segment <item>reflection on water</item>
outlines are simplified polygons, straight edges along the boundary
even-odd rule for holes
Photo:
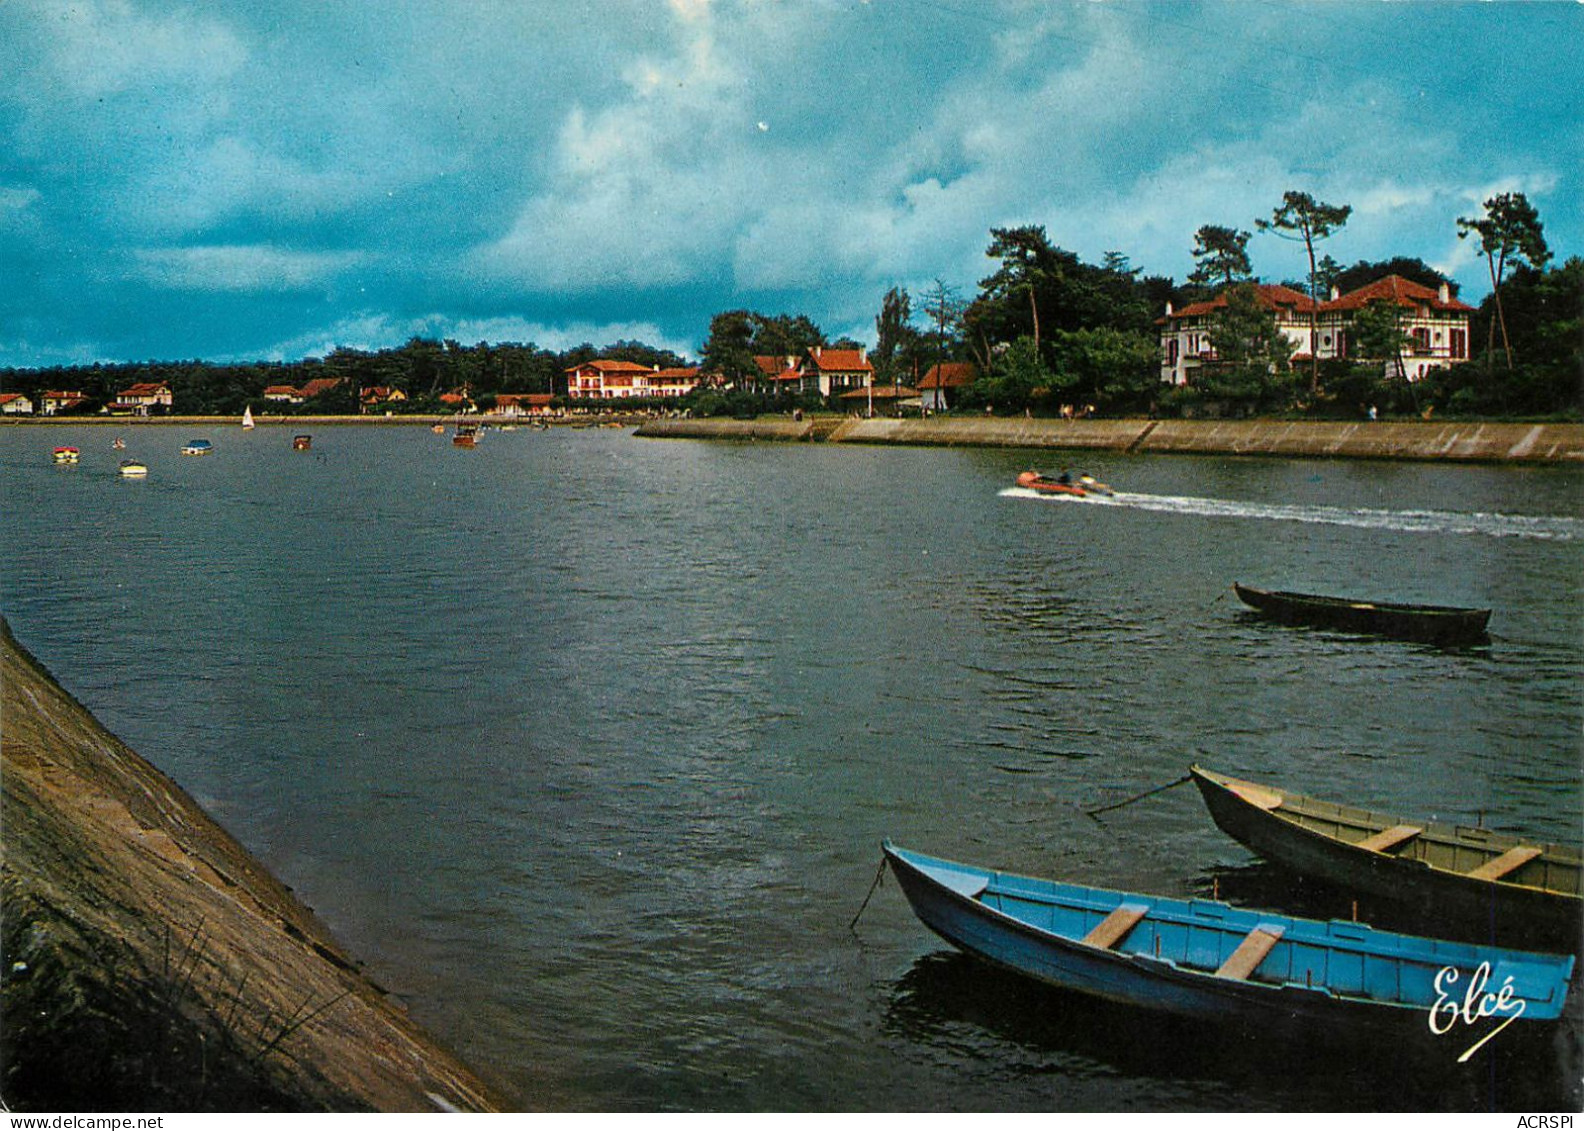
[[[1455,1056],[1398,1035],[1386,1038],[1292,1027],[1277,1016],[1257,1031],[1226,1025],[1208,1025],[1103,1002],[1044,986],[956,952],[938,951],[919,958],[892,987],[885,1015],[885,1034],[903,1046],[924,1050],[980,1075],[1000,1074],[1031,1083],[1016,1093],[1040,1109],[1093,1110],[1125,1080],[1134,1096],[1130,1110],[1228,1111],[1257,1093],[1265,1110],[1470,1111],[1540,1108],[1574,1110],[1584,1093],[1563,1067],[1578,1058],[1563,1030],[1523,1035],[1510,1028],[1484,1048],[1490,1059],[1456,1066]]]
[[[0,554],[4,607],[19,638],[113,729],[189,789],[314,907],[424,1023],[524,1095],[561,1108],[888,1109],[1483,1107],[1492,1096],[1460,1081],[1411,1093],[1333,1065],[1310,1074],[1245,1068],[1258,1049],[1209,1056],[1203,1031],[1161,1041],[1162,1021],[1043,993],[949,957],[888,887],[849,931],[886,837],[952,858],[1125,889],[1183,896],[1220,883],[1223,898],[1341,916],[1334,899],[1267,879],[1213,824],[1188,786],[1092,820],[1083,811],[1179,778],[1190,762],[1373,808],[1579,842],[1584,486],[1579,471],[1121,456],[1091,470],[1132,498],[1218,500],[1217,507],[1035,504],[1003,493],[1024,461],[1019,452],[641,441],[614,430],[491,433],[471,452],[419,428],[325,428],[306,459],[277,428],[217,433],[212,456],[182,460],[175,429],[129,427],[128,451],[151,466],[146,483],[121,484],[105,431],[54,426],[0,429],[0,466],[13,501]],[[1263,586],[1493,608],[1490,646],[1456,652],[1275,626],[1243,615],[1227,589],[1234,578]],[[65,472],[48,464],[54,443],[80,445],[83,464]]]

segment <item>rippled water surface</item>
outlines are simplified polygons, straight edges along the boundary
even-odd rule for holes
[[[532,1104],[601,1109],[1503,1109],[1577,1102],[1567,1049],[1496,1042],[1461,1070],[1434,1055],[1411,1068],[1352,1049],[1311,1050],[1305,1034],[1207,1031],[1046,991],[953,954],[914,920],[893,883],[869,893],[881,838],[976,863],[1163,894],[1205,893],[1322,916],[1349,914],[1331,895],[1294,888],[1219,833],[1186,787],[1092,819],[1081,811],[1179,778],[1190,761],[1377,808],[1579,842],[1584,671],[1584,476],[1575,470],[1175,457],[1081,457],[1120,494],[1098,506],[1008,489],[1027,452],[645,441],[616,430],[492,433],[472,452],[420,428],[320,428],[306,454],[279,428],[211,430],[212,456],[181,458],[185,430],[136,425],[122,454],[103,427],[0,428],[6,518],[0,586],[14,632],[109,726],[181,783],[303,896],[421,1021]],[[1459,652],[1266,624],[1228,593],[1233,579],[1268,587],[1493,608],[1490,645]],[[121,454],[150,464],[146,482],[117,479]],[[49,465],[58,442],[84,449],[77,468]]]

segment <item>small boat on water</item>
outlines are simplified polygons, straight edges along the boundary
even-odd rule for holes
[[[251,429],[255,427],[255,423],[252,415],[250,406],[246,406],[244,410],[241,426],[244,429]]]
[[[1540,842],[1483,828],[1386,815],[1224,775],[1195,765],[1189,771],[1216,825],[1232,838],[1286,869],[1411,908],[1443,927],[1457,918],[1473,933],[1537,944],[1577,947],[1584,932],[1584,858],[1578,848]]]
[[[181,450],[183,455],[192,456],[198,456],[210,454],[213,449],[212,443],[206,439],[192,439]]]
[[[311,449],[312,438],[310,434],[299,434],[294,436],[292,444],[293,450],[302,451],[307,451]]]
[[[476,447],[479,437],[479,426],[475,424],[468,424],[458,423],[452,438],[453,446],[468,448]]]
[[[139,461],[128,459],[121,462],[118,473],[124,478],[142,478],[148,475],[148,467]]]
[[[115,450],[124,450],[126,446],[125,439],[118,437],[113,440],[112,447]]]
[[[73,465],[78,463],[80,459],[80,450],[73,446],[58,446],[53,449],[52,460],[55,464],[64,465]]]
[[[1037,471],[1029,470],[1019,474],[1016,480],[1016,486],[1049,495],[1068,495],[1081,498],[1093,495],[1109,496],[1115,494],[1110,487],[1089,475],[1071,476],[1067,471],[1054,478],[1046,476]]]
[[[1488,986],[1494,1008],[1499,990],[1505,1003],[1485,1020],[1554,1021],[1562,1012],[1576,958],[1383,932],[1361,923],[1301,919],[1204,900],[1143,895],[1026,877],[945,860],[898,847],[888,840],[881,847],[918,919],[948,942],[969,953],[1057,987],[1131,1005],[1206,1020],[1253,1024],[1347,1024],[1349,1032],[1379,1027],[1405,1040],[1436,1040],[1425,1019],[1478,984]]]
[[[445,429],[443,424],[437,423],[431,426],[431,431],[436,434],[444,434]]]
[[[1243,603],[1267,617],[1285,624],[1303,624],[1357,633],[1381,635],[1418,642],[1450,646],[1485,642],[1491,610],[1416,604],[1403,604],[1260,589],[1234,582],[1233,589]]]

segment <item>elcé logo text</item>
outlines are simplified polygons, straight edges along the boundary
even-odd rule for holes
[[[1500,1017],[1502,1022],[1472,1045],[1458,1057],[1458,1063],[1466,1062],[1481,1047],[1524,1013],[1525,1003],[1522,999],[1515,999],[1511,974],[1494,993],[1487,989],[1491,975],[1490,962],[1482,962],[1470,975],[1460,1001],[1455,999],[1456,987],[1463,973],[1454,967],[1443,967],[1437,974],[1433,982],[1437,997],[1428,1014],[1428,1024],[1431,1032],[1439,1036],[1451,1032],[1457,1025],[1472,1026],[1487,1017]]]

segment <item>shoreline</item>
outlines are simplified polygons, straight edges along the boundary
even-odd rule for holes
[[[13,1111],[501,1111],[514,1103],[410,1019],[402,1005],[368,977],[313,912],[173,781],[115,737],[31,655],[0,617],[0,665],[3,669],[3,914],[5,969],[0,974],[5,1105]]]
[[[634,428],[636,437],[652,438],[932,446],[963,446],[1136,453],[1471,462],[1567,465],[1584,463],[1584,423],[1437,421],[1152,420],[1137,418],[1072,420],[1010,417],[857,418],[830,415],[764,416],[751,419],[655,417],[616,412],[546,420],[550,427],[579,429],[607,423]],[[154,418],[58,417],[0,417],[0,427],[93,426],[129,429],[183,427],[219,431],[241,428],[237,416],[174,416]],[[454,414],[257,416],[258,428],[450,426],[459,420]],[[538,420],[481,414],[462,418],[466,423],[533,428]]]
[[[826,419],[761,418],[749,421],[720,419],[663,419],[643,422],[635,435],[652,438],[1023,448],[1045,450],[1109,451],[1124,454],[1175,454],[1553,464],[1584,464],[1584,424],[1396,421],[1346,422],[1259,420],[1242,421],[1111,419],[947,418],[924,419],[860,418]]]

